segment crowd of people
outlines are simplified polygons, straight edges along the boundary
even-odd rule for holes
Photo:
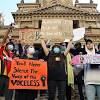
[[[22,41],[12,39],[8,39],[8,35],[12,29],[12,26],[10,26],[7,32],[6,32],[2,42],[0,44],[0,96],[4,96],[5,98],[5,100],[12,100],[13,94],[15,90],[15,93],[14,100],[34,100],[37,98],[38,94],[38,90],[27,90],[29,89],[12,90],[8,89],[9,81],[9,73],[11,69],[11,63],[13,59],[23,59],[40,60],[47,61],[48,73],[48,90],[46,91],[40,91],[41,96],[45,94],[49,95],[48,96],[48,100],[55,100],[55,96],[57,92],[56,90],[58,90],[58,92],[57,96],[58,100],[71,100],[72,95],[72,91],[74,88],[75,83],[78,87],[78,92],[80,99],[81,100],[85,100],[85,98],[83,88],[84,87],[87,100],[95,100],[96,95],[98,99],[99,100],[100,100],[100,80],[99,76],[100,72],[100,64],[96,65],[97,64],[88,64],[82,65],[84,64],[77,65],[73,65],[73,63],[71,63],[71,59],[75,56],[82,54],[83,55],[87,55],[85,54],[91,55],[100,54],[100,43],[98,44],[98,48],[95,48],[95,46],[92,40],[90,39],[86,39],[85,37],[85,43],[83,47],[80,42],[76,42],[74,45],[72,39],[68,41],[61,43],[56,43],[52,45],[46,43],[45,39],[42,35],[41,38],[41,47],[37,48],[36,48],[34,44],[30,45],[27,45],[20,42]],[[7,39],[9,40],[7,43]]]

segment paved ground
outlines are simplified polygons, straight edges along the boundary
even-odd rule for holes
[[[72,92],[73,96],[72,94],[72,100],[79,100],[79,97],[77,87],[74,88],[76,89]],[[38,95],[38,98],[35,100],[47,100],[47,96],[41,97]],[[0,97],[0,100],[4,100],[4,97]],[[54,99],[57,100],[57,99],[58,98]],[[14,100],[14,99],[13,98],[13,100]]]

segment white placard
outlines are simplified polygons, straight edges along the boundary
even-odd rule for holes
[[[100,54],[95,54],[97,55],[78,55],[72,58],[72,61],[71,61],[73,65],[87,64],[100,64]],[[82,59],[82,60],[81,61],[81,59]]]
[[[77,41],[83,38],[85,34],[85,28],[84,27],[82,28],[78,28],[73,30],[73,41]]]
[[[100,64],[100,54],[95,54],[97,55],[83,55],[84,61],[83,59],[83,64]]]

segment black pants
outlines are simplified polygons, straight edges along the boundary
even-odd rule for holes
[[[0,75],[0,96],[5,96],[6,91],[8,90],[8,86],[9,78],[8,77],[4,75]]]
[[[71,91],[72,93],[72,89],[71,85],[68,86],[67,84],[66,89],[66,96],[67,100],[71,100],[71,96],[72,94]]]
[[[78,86],[78,90],[80,98],[80,100],[84,100],[84,96],[83,91],[84,80],[82,80],[82,78],[84,75],[84,70],[81,70],[75,78],[76,82],[76,83]]]
[[[66,81],[48,81],[48,90],[49,96],[48,100],[55,100],[56,90],[58,87],[58,100],[65,100],[66,96]]]
[[[5,100],[12,100],[13,96],[13,90],[10,90],[8,89],[5,94]]]
[[[67,78],[66,83],[67,81],[66,86],[66,96],[67,100],[71,100],[71,96],[72,94],[71,91],[72,93],[72,89],[71,85],[68,85],[68,76],[66,76]]]
[[[40,90],[40,96],[45,96],[45,95],[47,91],[45,90]]]
[[[13,94],[13,90],[8,89],[9,85],[9,78],[7,76],[4,75],[0,76],[1,85],[0,83],[1,88],[2,87],[1,91],[2,89],[3,91],[2,95],[5,96],[5,100],[12,100]]]
[[[36,90],[16,90],[15,93],[15,99],[13,100],[35,100],[35,98],[37,98],[38,91]]]

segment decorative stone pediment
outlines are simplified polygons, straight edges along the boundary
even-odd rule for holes
[[[74,14],[78,13],[79,14],[90,14],[88,12],[80,10],[74,7],[66,6],[59,4],[55,4],[57,5],[54,5],[46,7],[43,8],[43,7],[37,10],[34,10],[33,13],[70,13]]]

